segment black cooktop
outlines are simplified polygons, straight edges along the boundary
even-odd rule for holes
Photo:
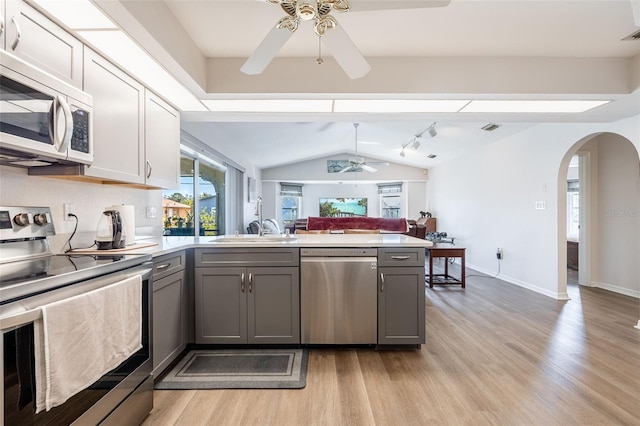
[[[137,265],[151,259],[149,255],[135,255],[131,254],[123,255],[80,255],[75,254],[71,255],[50,255],[0,264],[0,303],[5,303],[49,289],[74,283],[80,281],[89,279]]]

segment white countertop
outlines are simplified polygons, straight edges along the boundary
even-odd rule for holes
[[[151,254],[155,257],[188,248],[228,248],[259,247],[263,248],[276,247],[370,247],[374,248],[383,247],[402,247],[411,248],[432,246],[432,242],[401,234],[390,234],[307,234],[291,235],[290,239],[280,236],[277,241],[268,236],[260,237],[254,234],[229,235],[213,237],[179,237],[175,236],[157,237],[141,237],[136,239],[136,243],[153,243],[157,245],[140,248],[133,248],[124,252],[123,254]]]

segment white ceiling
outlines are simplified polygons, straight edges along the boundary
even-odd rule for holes
[[[334,15],[372,66],[371,76],[351,81],[337,74],[328,85],[326,77],[335,70],[329,61],[319,69],[315,62],[319,43],[310,26],[301,26],[261,76],[234,75],[236,71],[278,20],[285,15],[280,6],[257,0],[164,0],[164,9],[170,13],[175,24],[174,31],[156,32],[155,42],[166,47],[174,63],[161,55],[156,57],[172,71],[178,63],[190,78],[182,80],[191,89],[198,80],[200,85],[193,92],[200,98],[335,98],[359,95],[366,98],[405,97],[474,99],[527,98],[612,99],[612,103],[581,114],[377,114],[251,114],[183,113],[183,127],[204,142],[213,135],[235,141],[226,154],[239,154],[263,168],[331,155],[354,154],[353,121],[360,121],[358,154],[368,157],[428,168],[542,122],[612,121],[640,113],[640,92],[628,93],[633,78],[619,84],[624,90],[609,90],[608,72],[633,57],[640,64],[640,41],[620,41],[640,28],[640,16],[634,16],[631,0],[452,0],[447,7],[358,12],[354,11]],[[562,74],[563,67],[552,60],[585,61],[602,74],[592,78],[604,85],[590,91],[586,82],[578,89],[560,78],[555,87],[552,81],[525,91],[527,76],[514,76],[520,80],[512,89],[501,81],[491,82],[487,90],[478,90],[463,69],[457,69],[452,79],[462,80],[453,91],[451,83],[440,90],[398,88],[402,81],[392,83],[393,75],[382,78],[377,73],[388,58],[404,73],[403,64],[413,64],[409,58],[418,58],[428,80],[430,57],[449,63],[487,58],[503,61],[525,61],[546,72]],[[438,136],[424,139],[418,152],[407,149],[405,158],[399,156],[401,147],[432,122],[437,122]],[[409,3],[424,6],[428,1],[351,1],[353,8],[372,5],[394,7]],[[490,122],[502,124],[498,131],[486,132],[479,128]],[[307,79],[322,86],[306,92],[300,88]],[[143,37],[138,37],[138,42],[152,52],[158,51]],[[188,59],[201,54],[203,59],[190,69]],[[194,45],[170,46],[181,37]],[[607,67],[598,70],[597,61],[606,61]],[[437,159],[427,159],[428,154],[437,154]],[[138,15],[140,23],[150,18]],[[155,34],[150,25],[145,24],[149,33]],[[223,62],[227,73],[220,71]]]

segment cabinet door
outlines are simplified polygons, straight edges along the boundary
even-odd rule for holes
[[[5,29],[4,33],[6,50],[18,56],[33,65],[78,88],[82,88],[82,67],[83,45],[80,41],[23,1],[19,0],[7,0],[4,18]]]
[[[4,0],[0,0],[0,48],[5,49],[6,28],[7,24],[6,15],[6,1]]]
[[[153,281],[153,375],[156,376],[164,370],[182,351],[186,345],[186,338],[184,331],[186,316],[184,311],[185,305],[185,287],[184,270],[157,280]]]
[[[143,123],[144,87],[112,64],[94,52],[87,48],[85,52],[84,71],[84,90],[93,96],[93,111],[94,163],[85,169],[85,175],[130,183],[143,184],[145,179],[144,172],[144,130]]]
[[[246,299],[247,283],[246,268],[232,268],[197,268],[195,274],[195,343],[235,344],[247,342],[247,303]]]
[[[295,344],[300,343],[299,276],[299,268],[291,267],[266,267],[262,268],[248,268],[248,343]]]
[[[180,117],[177,111],[153,93],[147,90],[145,101],[145,144],[146,166],[146,184],[155,187],[171,189],[179,187],[180,135]]]
[[[378,287],[378,344],[406,345],[420,344],[425,343],[425,272],[424,267],[418,267],[398,268],[387,267],[379,268]]]

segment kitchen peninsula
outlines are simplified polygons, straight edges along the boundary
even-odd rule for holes
[[[167,237],[139,240],[158,244],[135,251],[152,255],[154,259],[154,351],[154,375],[159,374],[188,344],[341,345],[418,348],[425,342],[425,280],[425,248],[431,246],[431,242],[401,234],[354,234],[248,235],[205,237]]]

